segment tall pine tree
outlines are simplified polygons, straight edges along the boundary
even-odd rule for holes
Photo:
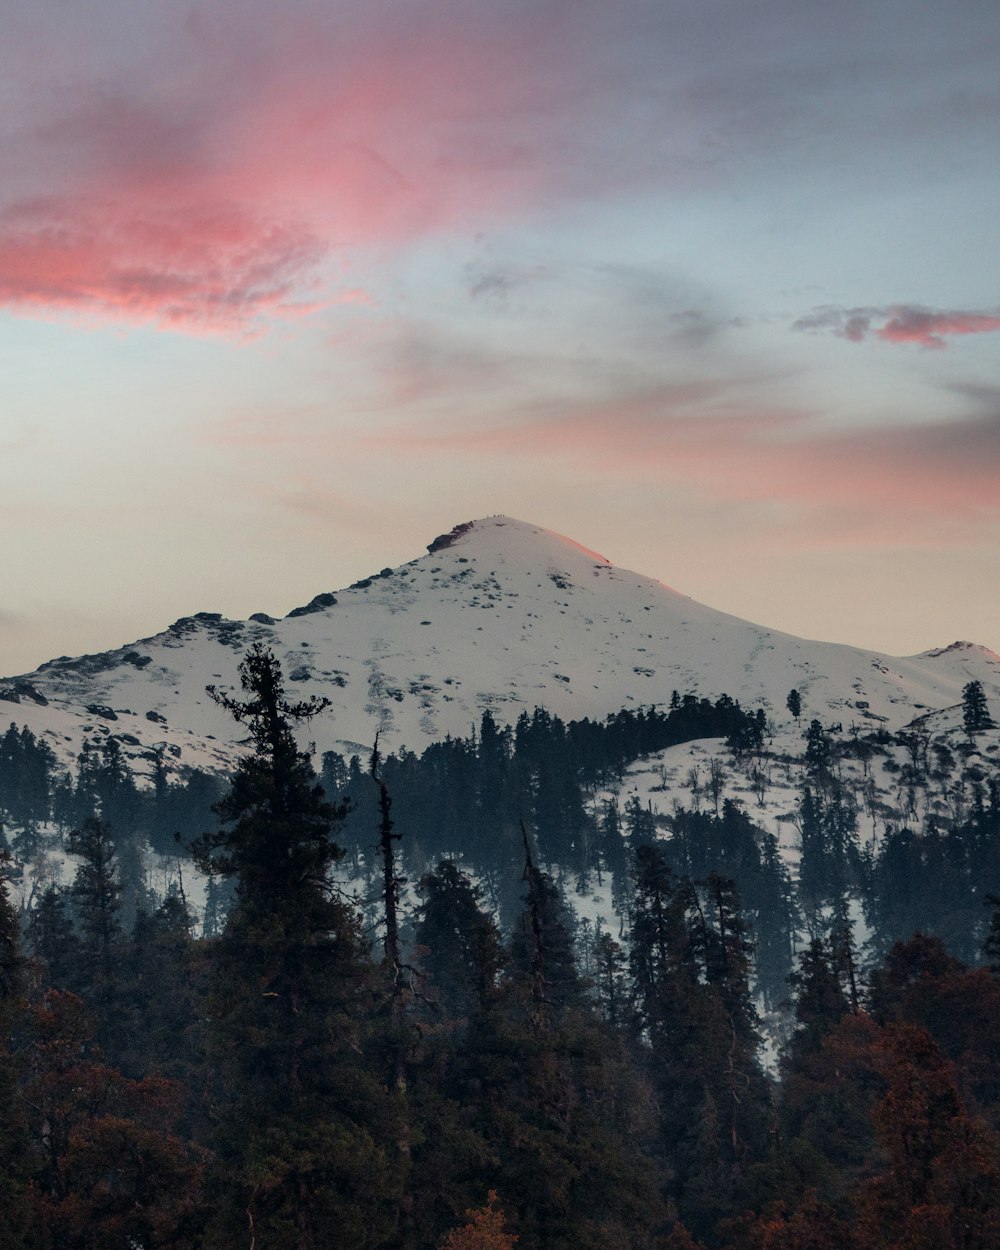
[[[356,918],[334,889],[330,873],[342,853],[331,837],[331,826],[342,812],[326,802],[307,755],[296,747],[291,722],[311,717],[325,705],[320,701],[288,702],[278,661],[260,644],[250,650],[240,668],[245,699],[210,691],[250,732],[254,751],[239,764],[230,793],[216,806],[221,828],[201,839],[195,850],[204,868],[236,880],[235,901],[217,950],[213,1032],[220,1079],[215,1189],[217,1212],[207,1245],[214,1247],[254,1244],[274,1250],[353,1250],[384,1244],[391,1230],[400,1177],[392,1177],[383,1143],[390,1131],[384,1081],[361,1059],[365,1010],[370,1006],[371,969]]]

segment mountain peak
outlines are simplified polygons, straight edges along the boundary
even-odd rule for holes
[[[611,563],[606,557],[565,536],[537,525],[499,514],[460,523],[447,533],[437,536],[427,547],[428,553],[435,554],[455,546],[468,546],[496,551],[502,550],[511,557],[537,555],[541,549],[551,556],[563,551],[571,558],[581,558],[611,568]]]
[[[137,756],[171,755],[177,765],[228,766],[238,748],[232,719],[205,694],[207,685],[237,687],[239,658],[257,641],[273,649],[297,695],[323,697],[329,708],[308,729],[321,748],[364,754],[378,732],[387,750],[470,733],[486,709],[506,724],[539,706],[564,719],[603,719],[623,708],[668,704],[673,691],[714,699],[724,693],[782,723],[789,689],[797,689],[809,714],[829,723],[902,726],[918,714],[955,705],[970,677],[983,680],[990,698],[1000,697],[1000,661],[985,649],[962,643],[909,660],[795,637],[714,610],[542,526],[498,514],[460,523],[428,544],[428,553],[396,568],[385,568],[343,589],[325,591],[280,620],[259,613],[243,622],[204,612],[183,618],[158,634],[101,655],[51,661],[32,674],[0,683],[0,698],[17,705],[17,717],[70,759],[85,741],[113,734]]]
[[[978,644],[963,640],[957,640],[946,646],[922,652],[918,658],[936,658],[944,656],[959,657],[965,656],[970,659],[983,659],[1000,664],[1000,656],[986,647]]]

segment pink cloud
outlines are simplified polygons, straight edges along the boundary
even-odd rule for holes
[[[401,14],[381,28],[317,17],[301,4],[283,13],[281,29],[264,40],[240,10],[220,8],[172,30],[150,82],[114,78],[111,64],[84,66],[59,90],[43,95],[20,78],[3,157],[8,176],[0,192],[0,303],[23,310],[67,310],[193,328],[243,327],[261,314],[294,308],[324,280],[324,260],[339,247],[397,242],[474,221],[478,224],[524,210],[555,176],[555,164],[536,158],[532,128],[520,124],[533,114],[540,130],[550,104],[544,57],[526,38],[530,18],[504,31],[488,20],[463,25],[440,12],[424,23]],[[333,303],[365,300],[353,289],[329,294]]]
[[[937,311],[904,306],[891,309],[889,318],[876,332],[878,337],[891,343],[916,343],[924,347],[940,349],[945,347],[945,336],[984,333],[1000,330],[1000,313],[984,313],[953,311]]]
[[[81,204],[56,200],[15,207],[0,218],[0,302],[17,308],[65,310],[138,320],[153,319],[172,325],[235,326],[266,309],[291,307],[323,252],[322,244],[305,230],[259,219],[236,209],[210,206],[158,211],[153,206],[128,212],[118,205]]]
[[[812,332],[828,331],[853,342],[863,342],[871,335],[884,342],[895,344],[915,344],[928,349],[942,350],[947,346],[947,337],[1000,331],[1000,311],[936,310],[914,305],[896,305],[884,308],[860,308],[846,309],[827,307],[818,309],[795,322],[792,328]]]

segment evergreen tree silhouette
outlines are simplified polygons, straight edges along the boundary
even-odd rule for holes
[[[216,806],[221,828],[199,840],[194,849],[203,868],[236,879],[235,900],[216,954],[212,1050],[219,1070],[219,1112],[214,1144],[217,1163],[210,1191],[218,1206],[206,1245],[218,1248],[250,1243],[276,1250],[315,1250],[329,1245],[332,1227],[343,1250],[383,1245],[395,1219],[393,1199],[403,1178],[392,1175],[384,1142],[391,1137],[389,1097],[374,1065],[362,1057],[363,1039],[373,991],[372,968],[355,916],[336,891],[330,875],[342,852],[331,836],[332,825],[344,812],[326,801],[307,754],[297,748],[291,725],[323,710],[323,700],[287,701],[281,668],[271,651],[258,644],[239,667],[245,698],[209,691],[250,732],[254,750],[238,767],[230,793]]]

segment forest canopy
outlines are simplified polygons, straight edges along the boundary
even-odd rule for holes
[[[990,1249],[1000,1243],[1000,938],[1000,803],[996,778],[980,770],[948,826],[889,827],[877,848],[863,845],[837,759],[881,745],[841,739],[816,721],[803,731],[798,863],[790,865],[747,807],[705,789],[703,803],[676,804],[666,822],[637,800],[618,808],[607,788],[637,758],[692,739],[719,737],[748,771],[762,758],[767,723],[734,703],[676,696],[671,707],[565,724],[541,709],[506,728],[486,713],[474,737],[364,761],[323,753],[318,771],[293,734],[316,704],[290,701],[275,656],[256,647],[241,665],[242,691],[216,695],[250,733],[251,747],[229,782],[197,773],[172,778],[160,759],[136,778],[113,739],[88,747],[70,776],[29,732],[12,727],[0,740],[0,799],[5,843],[0,911],[0,1156],[0,1248],[221,1250],[225,1247],[492,1250],[601,1247],[809,1250]],[[157,893],[146,870],[150,851],[209,874],[198,916],[181,874]],[[613,927],[579,918],[579,882],[603,887],[616,906]],[[929,784],[948,761],[915,749],[912,784]],[[73,880],[44,879],[37,866],[61,846]]]

